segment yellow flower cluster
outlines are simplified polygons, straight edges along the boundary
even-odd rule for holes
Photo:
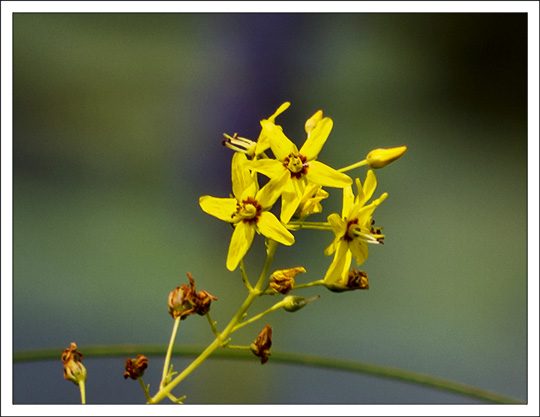
[[[225,135],[224,145],[236,151],[232,159],[232,184],[233,196],[226,198],[203,196],[199,202],[202,209],[207,213],[233,225],[234,229],[229,247],[226,265],[229,270],[235,270],[248,251],[256,233],[285,245],[291,245],[296,241],[290,231],[307,226],[303,222],[308,215],[322,212],[321,201],[329,196],[323,186],[343,189],[343,207],[341,216],[335,213],[328,216],[328,222],[316,228],[331,229],[335,236],[333,242],[324,252],[328,255],[336,253],[324,279],[325,284],[329,289],[342,290],[347,286],[350,265],[353,257],[358,265],[364,262],[368,255],[367,243],[382,244],[384,236],[379,229],[372,226],[372,215],[376,207],[387,197],[386,192],[370,204],[366,204],[373,194],[376,186],[375,173],[370,169],[363,185],[356,179],[357,196],[352,193],[353,180],[343,172],[365,164],[373,168],[381,168],[402,156],[407,148],[378,149],[370,152],[365,160],[345,168],[337,170],[317,160],[319,154],[333,128],[333,121],[319,110],[305,122],[306,141],[299,149],[284,133],[282,127],[275,123],[275,118],[290,106],[288,102],[281,105],[273,115],[261,121],[261,132],[256,142],[242,137]],[[269,211],[280,197],[281,207],[279,219]],[[269,178],[268,183],[260,189],[257,176],[258,172]],[[266,156],[269,149],[274,157]]]

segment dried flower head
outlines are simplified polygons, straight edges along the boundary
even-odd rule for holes
[[[251,350],[256,356],[261,358],[261,364],[266,363],[270,354],[270,350],[272,343],[271,339],[272,333],[272,326],[266,325],[264,329],[262,329],[257,338],[250,346]]]
[[[80,382],[84,382],[86,380],[87,374],[86,370],[84,366],[81,361],[83,356],[81,352],[77,351],[77,346],[73,341],[68,348],[64,349],[61,358],[64,364],[63,369],[63,374],[65,379],[73,382],[74,384],[79,385]]]
[[[301,267],[291,268],[282,270],[278,270],[273,273],[270,279],[270,287],[275,291],[282,294],[286,294],[291,291],[295,284],[294,277],[299,274],[306,272],[305,268]]]
[[[201,291],[197,292],[195,288],[195,283],[192,276],[188,271],[187,275],[190,283],[189,285],[184,284],[176,288],[169,294],[168,301],[168,311],[174,319],[179,317],[183,320],[188,316],[194,314],[204,315],[209,311],[211,302],[218,299],[214,296],[205,291]]]
[[[124,374],[124,379],[130,378],[135,380],[143,376],[145,370],[148,366],[148,358],[141,354],[138,354],[136,359],[127,358],[125,365],[126,372]]]
[[[356,270],[352,267],[344,276],[341,280],[331,283],[325,283],[325,286],[330,290],[334,292],[339,292],[355,290],[359,289],[362,290],[369,290],[369,282],[367,273],[363,271]]]

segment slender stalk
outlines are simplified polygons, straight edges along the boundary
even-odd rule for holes
[[[249,291],[251,291],[253,289],[250,283],[245,270],[244,260],[242,259],[240,262],[240,267],[242,279],[248,290]]]
[[[232,345],[227,345],[226,347],[229,349],[246,350],[251,350],[251,348],[250,346]]]
[[[345,172],[361,166],[367,165],[367,160],[364,160],[359,162],[345,167],[337,170],[339,172]]]
[[[219,338],[220,336],[220,334],[218,330],[215,325],[217,323],[212,320],[212,319],[209,312],[207,312],[206,315],[205,315],[215,336]]]
[[[310,287],[315,286],[324,285],[324,280],[322,279],[320,280],[319,280],[304,284],[296,285],[291,289],[294,290]]]
[[[79,381],[79,385],[81,397],[81,404],[86,404],[85,389],[85,382],[83,381]]]
[[[272,350],[272,361],[274,362],[345,371],[363,374],[367,374],[389,379],[413,383],[444,391],[451,392],[492,403],[513,404],[525,404],[525,401],[468,385],[411,371],[358,361],[324,357],[313,355],[282,352]],[[85,347],[85,357],[126,357],[142,351],[148,356],[157,356],[162,355],[165,345],[90,345]],[[15,351],[13,355],[14,363],[54,360],[58,360],[58,352],[62,351],[62,347],[21,351]],[[213,357],[223,359],[246,360],[253,360],[253,355],[246,350],[229,349],[215,351]],[[174,356],[193,357],[199,356],[202,348],[198,346],[176,346],[173,350]]]
[[[136,379],[138,379],[141,385],[145,395],[146,400],[149,401],[151,400],[151,397],[148,391],[148,387],[145,384],[142,378],[143,377],[140,377]]]
[[[331,225],[327,222],[314,222],[294,221],[290,221],[290,222],[286,224],[286,227],[290,230],[294,230],[292,231],[298,230],[304,228],[304,229],[325,230],[331,230]]]
[[[166,379],[169,372],[169,367],[170,359],[173,347],[181,317],[177,317],[174,322],[173,329],[171,337],[166,355],[165,359],[164,364],[160,386],[161,387],[165,386]]]
[[[282,307],[285,303],[282,301],[280,301],[265,311],[253,317],[248,320],[238,324],[234,327],[233,331],[235,331],[242,327],[251,323],[274,311]]]

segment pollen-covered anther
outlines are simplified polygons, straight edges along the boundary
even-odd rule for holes
[[[307,173],[309,166],[307,162],[307,158],[300,154],[292,154],[292,152],[289,156],[284,159],[283,164],[291,173],[291,177],[296,178],[300,178]]]

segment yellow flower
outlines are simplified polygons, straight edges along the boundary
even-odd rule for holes
[[[331,245],[325,250],[325,254],[329,255],[335,252],[334,259],[327,272],[324,280],[327,285],[340,284],[347,285],[349,269],[353,256],[358,266],[368,258],[368,248],[367,243],[382,244],[384,237],[379,228],[373,227],[372,215],[376,207],[385,200],[388,194],[384,193],[377,199],[366,205],[365,204],[372,196],[376,187],[376,178],[373,171],[369,170],[365,181],[362,187],[359,179],[356,179],[358,194],[355,198],[350,186],[343,189],[343,202],[342,217],[335,213],[331,214],[328,219],[335,236]]]
[[[282,201],[281,218],[282,222],[287,223],[297,210],[305,194],[306,187],[310,182],[322,186],[342,188],[353,183],[350,177],[316,160],[316,159],[328,137],[333,125],[331,118],[322,118],[322,111],[318,111],[306,122],[305,129],[308,137],[299,151],[295,144],[286,137],[281,128],[277,126],[270,120],[261,120],[261,125],[276,159],[262,159],[246,162],[247,166],[254,171],[259,172],[271,178],[277,178],[286,173],[287,179],[282,192]]]
[[[241,260],[245,255],[250,247],[256,232],[285,245],[293,245],[294,237],[280,222],[275,215],[268,211],[279,196],[280,191],[288,177],[284,174],[269,181],[263,188],[259,189],[257,181],[246,167],[247,156],[243,153],[235,153],[232,162],[232,185],[234,197],[228,198],[219,198],[208,196],[200,197],[199,202],[203,211],[235,226],[229,247],[226,266],[231,271],[235,270]]]

